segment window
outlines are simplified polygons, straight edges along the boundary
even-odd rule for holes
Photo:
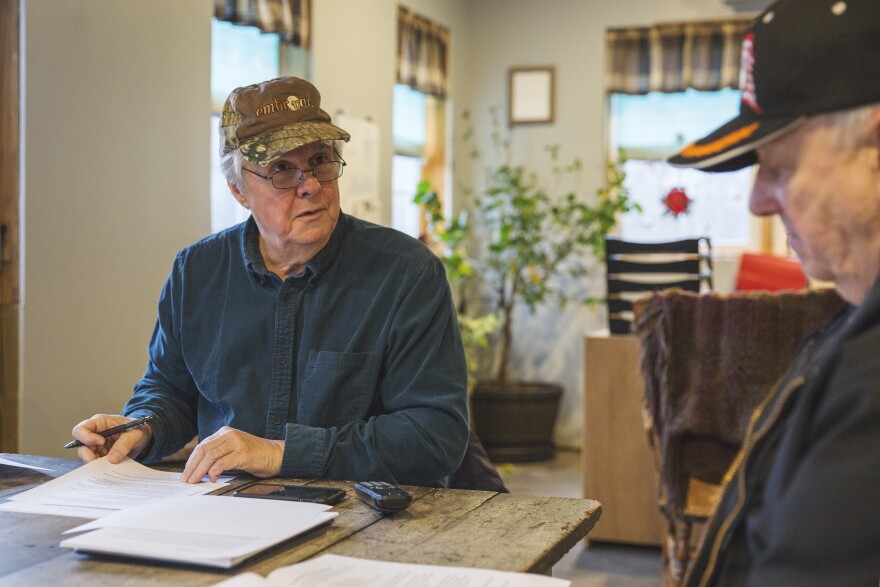
[[[715,247],[746,247],[749,243],[750,217],[746,203],[750,193],[753,170],[749,168],[734,172],[717,174],[671,167],[663,159],[686,144],[705,135],[739,113],[739,91],[729,89],[703,92],[690,89],[684,92],[668,94],[657,92],[641,95],[612,94],[610,100],[611,121],[610,132],[612,152],[623,149],[627,159],[624,169],[627,175],[625,184],[632,198],[642,206],[643,211],[626,214],[621,221],[621,238],[650,242],[705,236],[710,238]],[[673,188],[681,188],[692,201],[688,212],[674,217],[662,201]]]
[[[440,200],[449,204],[449,199],[444,197],[447,171],[445,151],[446,102],[448,75],[449,32],[447,28],[417,14],[402,6],[398,6],[398,47],[396,81],[393,105],[393,132],[395,153],[392,163],[392,226],[413,236],[420,237],[426,230],[426,220],[419,207],[412,203],[420,180],[428,181]]]
[[[280,41],[277,33],[264,33],[255,27],[243,26],[212,19],[211,67],[211,93],[212,101],[211,132],[211,178],[210,187],[211,231],[216,232],[247,219],[249,211],[240,205],[230,193],[225,179],[219,168],[219,116],[226,98],[233,89],[284,75],[292,75],[307,78],[309,70],[308,51]]]
[[[394,89],[392,126],[395,151],[392,162],[392,227],[417,238],[422,228],[419,207],[412,201],[422,177],[423,156],[426,132],[426,95],[402,84],[396,84]]]

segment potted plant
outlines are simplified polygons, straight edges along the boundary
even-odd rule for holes
[[[551,301],[564,306],[572,297],[564,286],[565,278],[585,276],[590,258],[604,258],[604,238],[616,223],[618,215],[639,208],[629,198],[623,184],[625,177],[620,162],[609,163],[607,185],[591,196],[577,193],[575,189],[559,189],[553,193],[542,185],[536,172],[512,160],[510,131],[501,128],[497,107],[491,113],[493,161],[485,165],[485,181],[481,188],[466,190],[479,223],[474,265],[500,322],[500,336],[496,371],[490,380],[477,382],[472,395],[472,416],[476,430],[493,461],[524,461],[550,458],[554,455],[553,432],[562,388],[554,384],[514,381],[511,376],[511,352],[514,333],[514,307],[523,303],[531,312]],[[579,159],[561,164],[559,146],[547,146],[545,150],[551,179],[559,186],[571,185],[583,166]],[[597,302],[600,298],[580,297],[580,302]],[[472,148],[472,158],[481,159],[479,151]],[[473,141],[473,132],[467,131],[465,141]]]

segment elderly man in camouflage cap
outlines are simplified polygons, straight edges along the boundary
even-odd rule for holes
[[[119,416],[96,415],[73,428],[73,436],[82,442],[78,456],[87,461],[106,454],[113,463],[128,455],[151,462],[176,452],[196,434],[201,440],[189,457],[181,479],[192,483],[234,468],[259,476],[318,477],[423,484],[439,483],[461,463],[468,437],[465,359],[444,267],[426,247],[404,234],[341,213],[337,180],[345,167],[338,148],[351,137],[321,109],[319,91],[304,79],[285,77],[233,90],[226,103],[221,118],[221,165],[233,195],[252,215],[247,221],[180,250],[160,297],[158,318],[150,344],[148,368]],[[149,424],[105,440],[99,431],[145,416],[156,416]]]

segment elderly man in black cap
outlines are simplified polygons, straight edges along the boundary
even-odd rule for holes
[[[743,42],[741,113],[736,119],[669,159],[672,164],[712,171],[735,170],[755,163],[759,165],[749,207],[757,215],[779,215],[788,233],[790,245],[811,277],[832,281],[849,306],[804,341],[792,367],[755,412],[742,448],[727,477],[724,492],[685,583],[692,586],[725,585],[783,586],[876,585],[880,576],[880,362],[876,359],[880,344],[880,3],[876,0],[779,0],[758,18]]]
[[[459,329],[442,263],[422,244],[396,231],[358,220],[341,212],[337,182],[345,165],[340,153],[341,142],[350,138],[320,107],[319,91],[304,79],[285,77],[233,90],[224,107],[221,122],[221,165],[234,197],[252,213],[248,221],[192,244],[178,253],[159,300],[158,317],[149,348],[149,363],[121,415],[96,415],[73,428],[73,436],[83,444],[77,451],[85,462],[106,454],[112,463],[129,456],[152,462],[176,451],[197,434],[201,440],[189,458],[181,479],[192,483],[234,468],[259,476],[316,477],[423,484],[441,483],[460,464],[468,439],[466,369]],[[105,440],[100,431],[148,416],[148,423]]]

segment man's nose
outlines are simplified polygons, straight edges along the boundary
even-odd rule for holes
[[[296,189],[299,196],[306,198],[310,197],[316,193],[321,187],[321,185],[311,170],[304,172],[302,179]]]
[[[776,196],[776,188],[761,172],[759,168],[751,193],[749,201],[749,208],[752,214],[759,216],[770,216],[779,212]]]

